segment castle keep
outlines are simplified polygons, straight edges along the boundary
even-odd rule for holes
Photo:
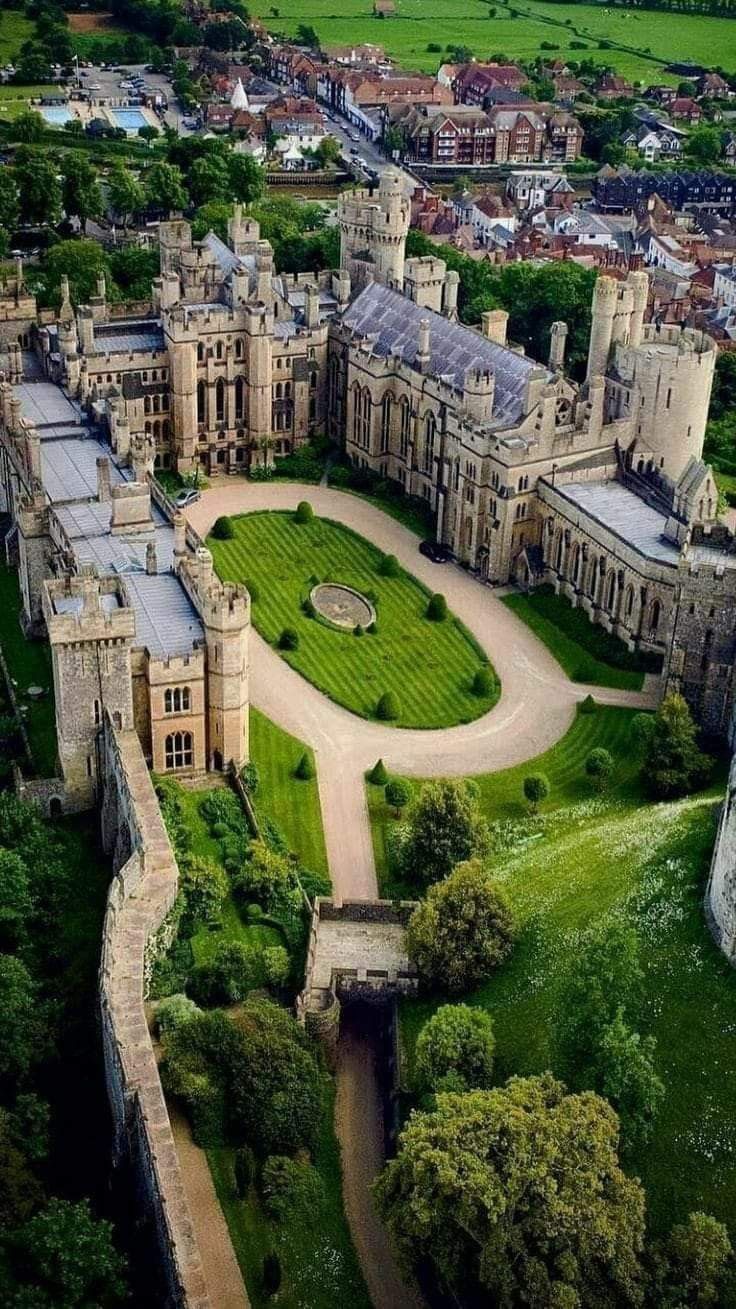
[[[531,359],[506,339],[508,314],[499,309],[484,313],[478,330],[457,321],[458,275],[436,257],[405,258],[409,207],[398,172],[388,167],[376,188],[339,197],[340,268],[315,274],[279,275],[257,224],[235,206],[225,242],[212,232],[195,242],[188,223],[177,219],[160,225],[160,270],[149,305],[108,306],[103,278],[88,305],[73,306],[64,281],[59,313],[37,312],[19,267],[3,298],[0,321],[5,381],[0,385],[0,494],[13,526],[6,544],[18,559],[27,632],[48,635],[53,649],[63,806],[93,804],[97,790],[96,740],[105,713],[120,731],[135,730],[147,761],[156,771],[197,775],[247,760],[247,593],[217,581],[210,556],[169,502],[154,477],[160,468],[215,477],[268,466],[316,434],[328,433],[354,464],[391,480],[430,506],[438,539],[484,583],[547,583],[628,645],[661,658],[665,687],[682,691],[706,730],[726,736],[732,713],[736,555],[733,536],[718,522],[716,481],[701,457],[716,355],[715,343],[700,330],[646,322],[647,274],[597,279],[586,373],[580,385],[565,375],[566,322],[553,323],[547,361]]]

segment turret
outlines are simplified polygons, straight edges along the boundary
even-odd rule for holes
[[[597,375],[605,375],[611,350],[613,327],[618,301],[618,283],[612,278],[604,276],[598,278],[595,284],[593,296],[591,328],[586,381]]]

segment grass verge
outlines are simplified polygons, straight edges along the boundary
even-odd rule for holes
[[[257,710],[250,708],[250,754],[259,771],[260,782],[255,804],[258,816],[270,819],[281,831],[289,848],[296,853],[302,865],[316,872],[328,873],[328,869],[317,782],[315,778],[308,780],[297,779],[293,774],[304,752],[313,760],[313,754],[304,744],[286,732]]]
[[[50,648],[46,641],[27,641],[18,622],[22,606],[17,572],[3,563],[0,566],[0,642],[15,688],[16,694],[28,735],[35,769],[40,776],[53,776],[55,772],[57,749],[52,665]],[[26,694],[28,686],[41,686],[46,694],[39,700],[30,700]]]
[[[445,621],[433,622],[425,617],[429,593],[415,578],[401,570],[398,577],[385,577],[378,572],[383,554],[369,542],[343,526],[323,518],[299,524],[291,512],[259,512],[233,519],[235,537],[228,541],[209,540],[219,575],[225,579],[247,583],[253,596],[253,621],[259,633],[275,645],[286,627],[295,629],[299,648],[283,653],[288,663],[332,699],[363,717],[373,718],[379,698],[387,691],[398,697],[398,726],[436,728],[473,720],[489,710],[499,697],[497,679],[488,695],[475,695],[472,681],[486,657],[467,629],[449,613]],[[316,580],[345,583],[373,601],[377,615],[377,631],[357,638],[351,629],[343,630],[306,616],[301,607]]]
[[[637,652],[630,652],[622,641],[599,626],[592,624],[582,609],[574,608],[566,597],[555,594],[551,587],[545,586],[528,594],[514,594],[503,597],[503,602],[541,639],[573,681],[628,690],[641,690],[646,671],[657,671],[657,659],[646,658]]]

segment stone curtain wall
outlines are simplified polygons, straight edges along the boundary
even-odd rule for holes
[[[185,1192],[144,1008],[147,949],[174,905],[178,887],[178,870],[136,732],[116,730],[107,717],[104,728],[100,774],[106,778],[101,811],[102,842],[112,860],[114,873],[105,914],[99,987],[106,1080],[113,1120],[115,1158],[130,1158],[142,1216],[152,1220],[160,1249],[166,1296],[161,1309],[212,1309]]]
[[[705,899],[706,916],[716,942],[732,964],[736,964],[736,756],[734,756],[720,818]]]

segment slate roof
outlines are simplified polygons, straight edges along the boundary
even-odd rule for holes
[[[44,489],[52,504],[97,497],[97,458],[110,453],[109,449],[96,440],[83,437],[80,432],[80,437],[42,442],[41,449],[42,478]],[[119,484],[126,480],[116,465],[110,462],[111,485]]]
[[[79,412],[57,385],[47,382],[36,382],[30,383],[22,382],[14,386],[14,396],[21,401],[21,414],[37,428],[68,423],[76,425],[81,424],[82,418]]]
[[[679,548],[663,536],[667,518],[618,481],[572,483],[554,486],[556,493],[576,506],[641,555],[660,563],[676,566],[680,556]]]
[[[535,361],[487,339],[475,331],[424,307],[418,306],[399,293],[373,282],[360,293],[341,320],[354,334],[373,337],[373,352],[380,357],[397,355],[409,364],[413,363],[418,347],[419,323],[428,319],[430,326],[430,373],[446,379],[460,391],[464,386],[465,374],[471,369],[491,370],[495,376],[493,419],[503,425],[510,425],[519,421],[524,411],[524,397],[530,373],[540,367]]]

